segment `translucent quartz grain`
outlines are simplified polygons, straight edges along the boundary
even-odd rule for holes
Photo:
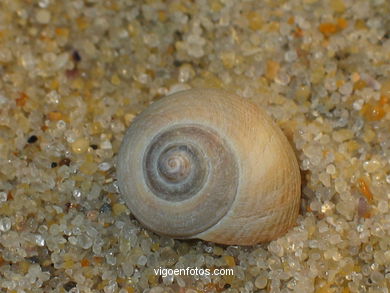
[[[174,275],[172,274],[173,275],[168,275],[164,277],[164,276],[162,277],[163,283],[163,284],[168,285],[172,284],[174,279]]]
[[[381,168],[381,163],[376,159],[372,159],[372,160],[364,162],[363,164],[363,168],[368,172],[373,173],[377,171]]]
[[[106,171],[110,169],[111,168],[111,164],[108,162],[103,162],[98,165],[98,169],[102,171]]]
[[[110,141],[109,140],[106,140],[102,141],[100,145],[101,149],[103,149],[107,150],[112,149],[112,145]]]
[[[82,137],[77,139],[72,143],[72,149],[75,154],[80,154],[86,152],[89,146],[89,142],[87,138]]]
[[[138,258],[137,263],[139,266],[144,266],[147,262],[147,257],[144,255],[142,255]]]
[[[327,166],[326,171],[327,173],[332,175],[336,173],[336,169],[334,165],[332,164],[331,164]]]
[[[51,14],[49,10],[45,9],[39,9],[36,13],[35,17],[38,23],[45,24],[49,23],[51,18]]]
[[[36,235],[35,236],[35,242],[38,246],[43,247],[45,244],[45,240],[42,235],[38,234]]]
[[[2,217],[4,218],[0,218],[0,231],[5,232],[9,231],[11,228],[11,219],[8,217]]]
[[[187,82],[192,78],[194,77],[195,73],[194,69],[193,68],[190,64],[182,64],[184,65],[180,66],[178,77],[178,81],[182,83],[186,83]]]
[[[84,234],[79,236],[78,237],[78,244],[84,249],[89,249],[92,245],[93,243],[91,238]]]
[[[7,201],[7,199],[8,196],[6,192],[0,192],[0,206],[1,204],[2,203]]]
[[[291,62],[296,60],[298,56],[297,55],[296,51],[294,50],[286,52],[284,57],[287,62]]]

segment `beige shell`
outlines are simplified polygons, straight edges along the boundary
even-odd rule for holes
[[[298,214],[300,198],[300,173],[293,150],[282,132],[262,109],[244,99],[221,90],[209,89],[194,89],[176,93],[163,98],[151,105],[135,119],[125,135],[118,157],[117,173],[120,190],[129,208],[134,215],[144,226],[157,233],[175,238],[197,238],[223,244],[249,245],[274,239],[287,231],[295,222]]]

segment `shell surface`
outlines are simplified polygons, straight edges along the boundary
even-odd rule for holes
[[[295,222],[298,214],[300,198],[300,173],[295,155],[285,136],[264,110],[242,98],[221,90],[211,89],[194,89],[176,93],[163,98],[152,104],[136,118],[125,134],[118,157],[117,171],[119,188],[129,208],[136,218],[145,226],[156,233],[176,238],[197,238],[224,244],[249,245],[274,239],[287,231]]]

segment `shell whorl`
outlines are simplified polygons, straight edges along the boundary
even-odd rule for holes
[[[238,180],[238,172],[233,154],[226,143],[215,132],[200,125],[184,125],[186,126],[177,125],[163,130],[153,138],[146,148],[142,164],[144,181],[155,198],[155,204],[164,202],[168,209],[156,217],[153,223],[147,223],[153,221],[148,216],[141,220],[146,226],[163,234],[175,237],[186,237],[202,232],[216,223],[220,218],[226,214],[235,197]],[[232,167],[228,172],[222,172],[217,168],[222,165],[228,165]],[[228,180],[230,184],[219,184]],[[147,216],[146,212],[138,217]],[[187,222],[190,217],[192,222]],[[209,218],[212,213],[213,217]]]
[[[283,233],[294,224],[298,211],[300,191],[300,179],[298,165],[290,145],[280,130],[272,121],[263,110],[243,99],[223,91],[210,89],[202,89],[179,92],[161,99],[151,105],[135,119],[125,135],[118,157],[118,177],[119,187],[130,210],[143,225],[158,233],[176,238],[198,238],[226,244],[251,244],[271,239]]]
[[[168,201],[176,202],[188,199],[200,193],[200,191],[205,192],[208,188],[216,187],[212,180],[226,180],[216,168],[219,164],[233,166],[231,181],[237,181],[237,171],[234,166],[233,154],[224,141],[214,132],[200,125],[187,125],[185,126],[177,126],[163,131],[154,138],[149,145],[145,153],[143,166],[144,170],[144,178],[149,187],[156,196]],[[211,189],[218,194],[222,191]]]

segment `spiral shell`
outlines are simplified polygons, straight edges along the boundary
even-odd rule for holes
[[[295,222],[298,214],[300,197],[300,173],[293,150],[282,132],[262,109],[244,99],[221,90],[211,89],[193,89],[176,93],[163,98],[151,105],[135,119],[125,135],[118,157],[117,171],[119,187],[129,208],[134,215],[144,226],[157,233],[175,238],[197,238],[224,244],[251,245],[259,242],[271,240],[286,232]]]

